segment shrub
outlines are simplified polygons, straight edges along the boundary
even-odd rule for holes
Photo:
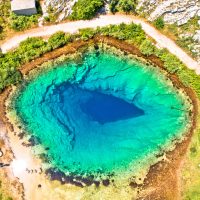
[[[17,83],[21,80],[21,75],[17,68],[21,67],[19,66],[34,59],[51,50],[62,46],[71,41],[72,39],[71,35],[67,34],[63,32],[58,32],[56,33],[50,37],[48,42],[46,42],[41,38],[37,37],[29,38],[24,41],[20,43],[19,47],[14,50],[9,52],[5,54],[1,54],[0,59],[0,91],[2,91],[6,86]]]
[[[80,38],[83,40],[87,40],[93,37],[96,33],[96,31],[94,29],[90,28],[84,28],[86,29],[81,29],[79,30]]]
[[[104,1],[102,0],[89,0],[91,1],[85,0],[80,0],[74,5],[72,15],[71,13],[70,19],[74,20],[78,20],[82,19],[84,20],[93,18],[99,9],[103,7],[104,3]]]
[[[19,63],[20,61],[20,64],[27,62],[42,55],[44,53],[49,52],[47,51],[51,50],[45,41],[41,38],[33,37],[35,38],[29,38],[26,40],[20,43],[19,48],[15,49],[17,50],[12,53],[14,53],[14,57],[19,58],[20,58]]]
[[[148,56],[154,54],[155,50],[155,46],[150,42],[152,41],[150,41],[146,39],[147,40],[144,40],[140,46],[140,50],[143,54]]]
[[[140,25],[137,25],[133,23],[127,25],[123,23],[119,25],[110,25],[105,27],[99,28],[96,29],[97,33],[99,33],[103,35],[110,36],[123,40],[128,40],[138,45],[142,43],[142,41],[146,39],[145,33]]]
[[[110,5],[109,3],[109,8],[112,13],[114,13],[118,11],[117,8],[118,0],[111,0]]]
[[[7,86],[11,85],[11,84],[19,82],[21,79],[21,75],[19,71],[17,70],[15,69],[17,68],[12,68],[10,69],[0,69],[0,92]]]
[[[50,45],[52,49],[55,49],[62,46],[66,44],[66,42],[65,33],[61,31],[60,31],[56,33],[51,36],[48,41],[48,45]]]
[[[173,73],[178,72],[178,71],[183,69],[183,65],[181,61],[174,55],[170,53],[166,50],[162,50],[159,56],[158,54],[158,56],[164,63],[165,68],[170,72]]]
[[[20,65],[33,59],[50,50],[51,49],[48,49],[47,43],[40,38],[28,38],[28,39],[20,43],[19,47],[13,51],[7,53],[0,57],[0,67],[1,65],[0,72],[0,90],[11,84],[18,83],[21,79],[21,75],[19,71],[17,69]]]
[[[135,12],[136,2],[135,0],[112,0],[110,3],[109,7],[111,12],[114,13],[118,11],[121,11],[127,13],[131,12]]]
[[[19,16],[13,13],[12,13],[10,17],[10,27],[14,30],[18,31],[22,31],[29,28],[33,25],[35,25],[38,21],[38,15],[26,16]]]
[[[135,3],[136,4],[134,0],[120,0],[118,4],[119,10],[123,11],[124,12],[128,13],[132,11],[133,13],[135,10],[135,5],[136,7]]]
[[[164,22],[163,18],[161,17],[160,17],[156,19],[153,23],[157,29],[163,29],[165,25]]]
[[[0,26],[1,26],[0,30],[1,28],[0,33],[0,40],[4,39],[4,38],[6,34],[6,30],[8,23],[8,21],[10,13],[10,0],[0,0]]]

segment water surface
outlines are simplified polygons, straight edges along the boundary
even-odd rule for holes
[[[83,55],[83,61],[80,65],[73,61],[64,63],[44,71],[30,81],[23,90],[19,93],[15,103],[17,112],[28,132],[38,138],[42,146],[46,149],[49,161],[54,167],[66,172],[73,172],[78,174],[91,173],[108,173],[131,170],[131,166],[137,165],[138,161],[144,161],[147,155],[154,157],[155,152],[159,152],[164,146],[182,135],[188,123],[188,105],[182,95],[173,87],[171,82],[165,78],[157,68],[145,65],[138,61],[131,59],[127,56],[120,56],[110,52],[94,50]]]

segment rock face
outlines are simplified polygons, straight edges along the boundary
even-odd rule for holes
[[[200,64],[200,8],[200,1],[198,0],[139,0],[137,7],[137,9],[138,13],[143,14],[149,19],[147,20],[153,21],[162,16],[166,24],[175,24],[175,23],[179,26],[183,25],[184,24],[189,23],[189,20],[195,17],[198,18],[198,21],[195,28],[192,28],[188,30],[182,29],[180,28],[178,31],[178,39],[182,41],[185,45],[183,46],[187,46],[187,48]]]
[[[163,0],[140,0],[138,4],[137,9],[142,11],[143,13],[147,13],[149,16],[148,20],[152,21],[156,19],[161,16],[163,16],[166,23],[176,23],[180,25],[187,23],[189,19],[190,19],[196,16],[200,16],[200,1],[198,0]]]
[[[78,0],[45,0],[43,6],[43,10],[46,14],[46,16],[48,12],[47,12],[49,8],[52,8],[54,13],[55,14],[59,14],[58,21],[61,21],[72,13],[72,8],[74,5]]]

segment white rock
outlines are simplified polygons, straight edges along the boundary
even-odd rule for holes
[[[199,31],[198,29],[193,37],[194,41],[199,42],[200,42],[200,29]]]
[[[58,14],[59,17],[58,17],[57,21],[61,21],[67,17],[72,13],[72,9],[74,5],[78,0],[45,0],[44,3],[44,10],[46,10],[47,11],[49,7],[53,8],[53,12],[55,12],[52,14]]]
[[[148,8],[143,11],[147,13],[151,12],[150,13],[149,20],[152,21],[156,19],[161,16],[163,16],[166,23],[171,23],[169,24],[176,23],[176,21],[178,25],[181,25],[188,22],[188,20],[189,20],[195,16],[200,16],[200,1],[198,0],[162,0],[164,1],[159,0],[155,0],[153,4],[151,4],[151,1],[145,0],[139,0],[139,4],[137,4],[146,8]]]

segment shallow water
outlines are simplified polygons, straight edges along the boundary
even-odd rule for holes
[[[98,52],[94,50],[84,55],[83,64],[77,64],[76,61],[64,63],[44,71],[34,78],[21,90],[16,99],[15,103],[17,112],[28,132],[37,137],[42,146],[47,149],[47,153],[49,160],[54,167],[66,172],[74,172],[78,174],[89,173],[101,173],[105,174],[119,171],[128,170],[139,161],[145,160],[146,157],[160,151],[164,145],[169,144],[172,139],[178,138],[183,134],[188,123],[188,105],[182,95],[180,95],[172,85],[170,81],[165,78],[158,69],[148,66],[148,67],[138,61],[128,58],[128,56],[120,56],[110,52],[103,51]]]

